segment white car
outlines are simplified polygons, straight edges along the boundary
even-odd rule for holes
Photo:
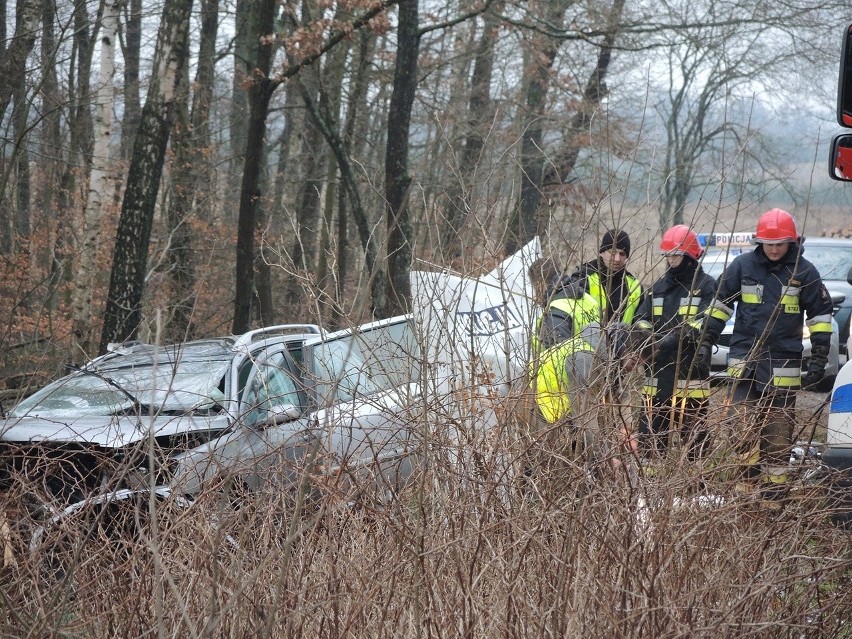
[[[727,323],[712,354],[711,361],[711,377],[718,379],[724,379],[727,375],[728,356],[731,337],[734,327],[736,312],[735,307],[734,314]],[[750,248],[732,247],[728,250],[722,249],[708,250],[702,261],[702,266],[705,271],[718,280],[722,274],[727,263],[744,250],[753,250],[752,245]],[[825,369],[825,379],[820,383],[819,390],[829,390],[840,369],[839,326],[833,317],[832,322],[833,330],[831,338],[828,360]],[[807,366],[807,361],[810,357],[811,343],[808,329],[805,325],[803,333],[803,371]],[[831,291],[832,297],[835,307],[835,312],[845,299],[845,295]]]

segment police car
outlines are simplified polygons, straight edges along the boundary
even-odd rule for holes
[[[831,393],[825,447],[822,453],[822,462],[833,471],[829,489],[833,494],[833,504],[837,509],[833,514],[834,520],[847,526],[852,526],[852,361],[847,361],[838,374]],[[847,351],[852,348],[852,334],[847,340]],[[852,317],[847,322],[847,334],[852,323]]]
[[[705,248],[705,254],[702,260],[702,266],[705,271],[718,280],[728,263],[743,252],[754,250],[753,233],[726,233],[698,234],[699,240]],[[728,353],[736,316],[736,311],[727,323],[711,356],[711,376],[716,379],[724,379],[727,373]],[[828,359],[825,370],[825,379],[821,382],[819,390],[829,390],[840,368],[841,363],[840,348],[840,331],[837,321],[833,318],[832,322],[833,328]],[[823,252],[819,250],[823,240],[829,240],[833,238],[808,238],[804,243],[806,256],[820,271],[820,262],[827,259],[819,259]],[[803,368],[807,367],[811,346],[808,328],[804,326],[803,337]],[[833,291],[833,281],[827,280],[837,313],[847,298],[846,294]],[[849,243],[850,259],[852,259],[852,242]],[[848,296],[851,304],[852,296]]]

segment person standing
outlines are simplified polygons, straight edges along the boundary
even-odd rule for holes
[[[601,239],[598,258],[582,265],[567,279],[581,283],[587,293],[597,300],[601,309],[601,319],[604,324],[614,321],[632,324],[642,298],[643,290],[637,278],[629,272],[626,268],[631,249],[630,237],[625,231],[612,229],[605,232]]]
[[[627,327],[619,324],[604,328],[600,322],[600,308],[596,300],[575,283],[565,283],[554,289],[553,267],[536,265],[531,271],[534,282],[539,281],[538,290],[548,289],[547,296],[538,300],[543,307],[542,314],[533,332],[532,357],[529,368],[529,380],[542,430],[552,435],[546,438],[554,458],[570,458],[579,452],[588,461],[597,462],[609,457],[619,446],[612,441],[616,436],[625,445],[630,445],[630,433],[601,432],[599,413],[601,398],[605,393],[610,351],[628,360],[624,364],[629,368],[634,365],[626,338]]]
[[[662,235],[660,250],[667,262],[666,272],[652,286],[649,294],[645,296],[637,312],[634,327],[651,331],[654,347],[651,361],[647,364],[643,391],[646,409],[640,417],[640,450],[650,460],[667,453],[672,432],[677,432],[686,446],[689,460],[696,461],[706,448],[708,440],[706,421],[710,390],[710,367],[711,343],[702,340],[703,315],[714,298],[716,283],[714,278],[704,272],[699,262],[704,252],[695,232],[685,225],[675,225]]]
[[[758,477],[767,497],[772,498],[783,494],[795,420],[796,389],[813,387],[822,380],[830,346],[833,303],[817,269],[806,259],[796,221],[789,212],[776,208],[765,212],[759,219],[754,237],[755,249],[737,256],[728,266],[720,278],[716,294],[707,315],[705,332],[714,343],[736,309],[736,318],[730,345],[727,371],[731,382],[728,401],[728,413],[734,428],[744,428],[739,444],[745,463],[745,478]],[[810,331],[811,353],[806,374],[802,376],[802,335],[805,324]]]

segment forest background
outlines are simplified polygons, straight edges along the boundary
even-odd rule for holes
[[[659,269],[656,238],[671,223],[687,223],[699,230],[750,230],[761,211],[777,205],[794,212],[807,235],[843,233],[851,193],[824,170],[834,117],[839,35],[850,18],[847,3],[731,1],[613,2],[295,0],[74,0],[3,0],[0,40],[0,121],[3,149],[0,167],[0,365],[9,388],[52,378],[68,360],[84,361],[113,342],[133,338],[176,341],[284,322],[312,322],[335,328],[408,311],[411,268],[481,272],[536,235],[567,269],[595,256],[598,238],[605,228],[626,228],[633,238],[632,271],[647,280]]]

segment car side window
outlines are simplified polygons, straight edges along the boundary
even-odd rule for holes
[[[324,404],[329,405],[339,402],[346,402],[351,401],[357,396],[365,396],[376,392],[378,388],[370,377],[362,360],[352,352],[350,345],[344,342],[330,342],[314,349],[314,372],[317,376],[316,385],[318,394]]]
[[[243,399],[243,405],[247,409],[243,419],[247,425],[251,426],[261,423],[266,420],[269,410],[275,406],[290,404],[299,407],[301,403],[297,382],[288,370],[284,353],[278,353],[265,360],[256,364],[256,373],[246,387]]]

